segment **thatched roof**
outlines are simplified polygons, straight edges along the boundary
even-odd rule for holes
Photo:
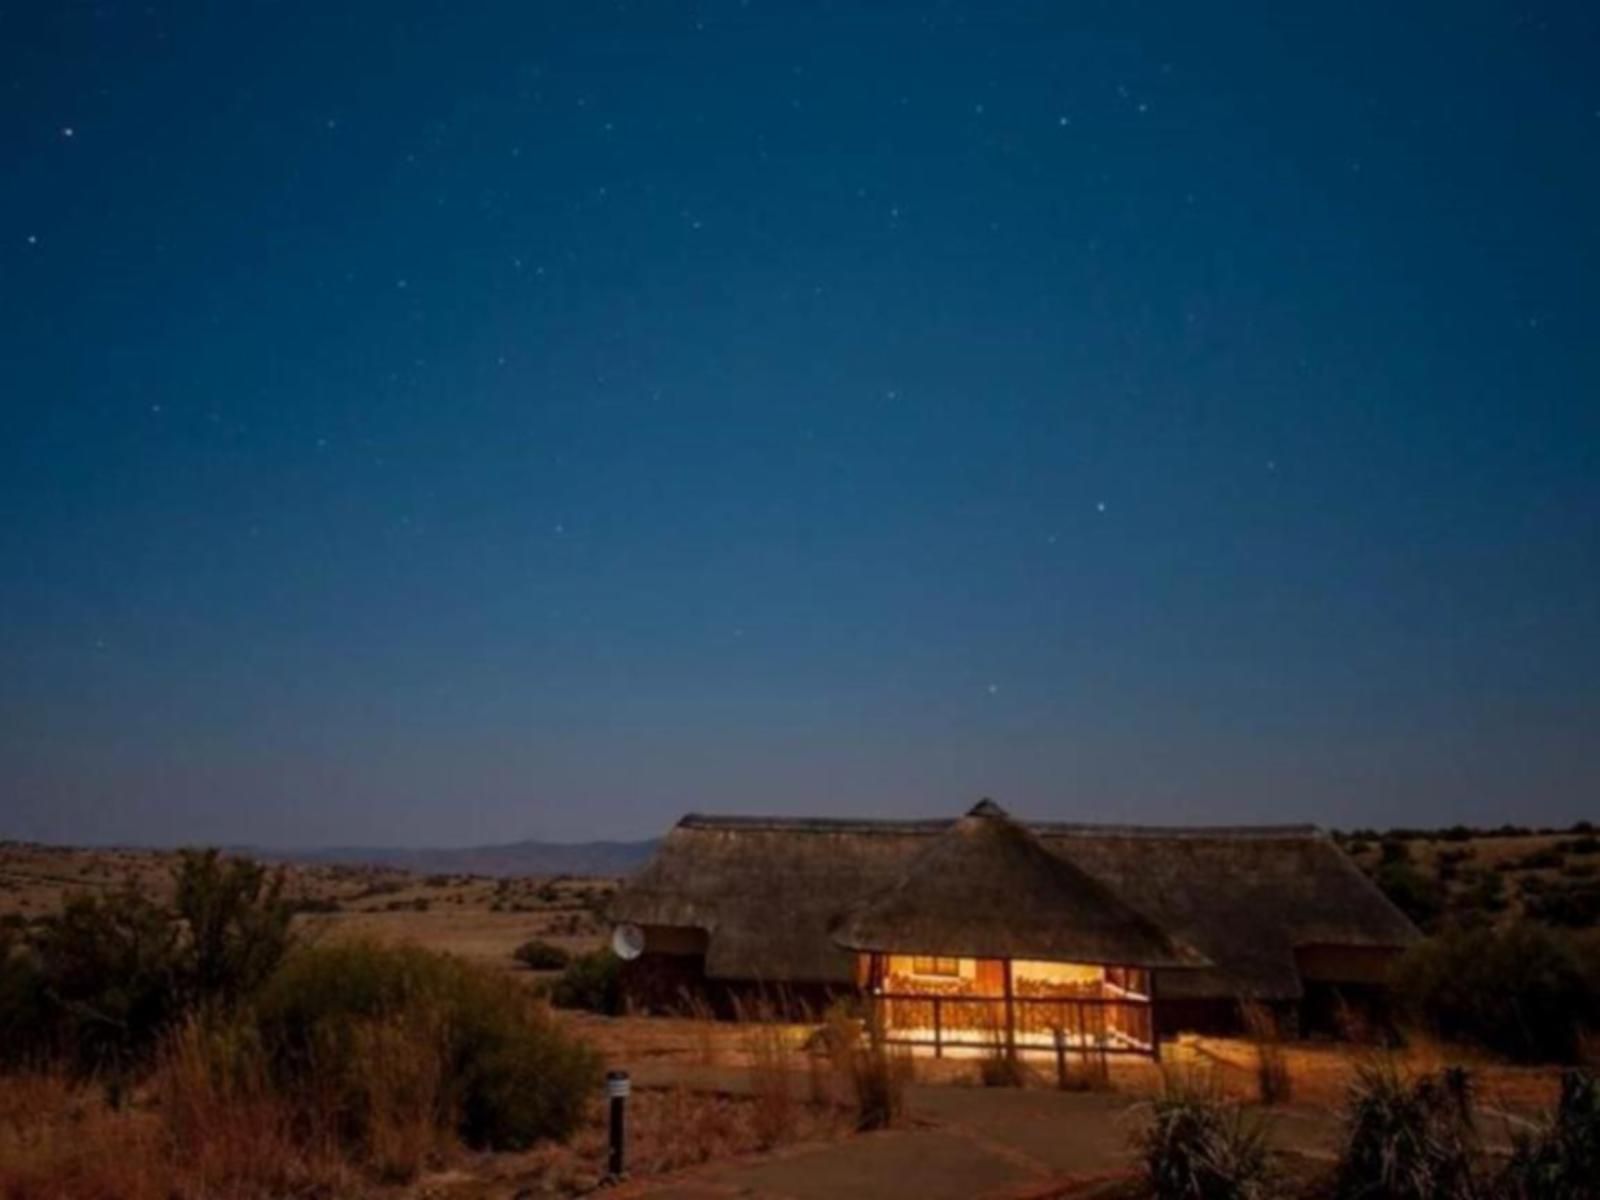
[[[1325,834],[1311,826],[1183,828],[1031,824],[1041,844],[1109,889],[1126,906],[1215,964],[1197,970],[1161,971],[1160,995],[1291,998],[1301,994],[1293,950],[1310,945],[1402,947],[1417,939],[1417,932]],[[655,857],[628,881],[611,905],[612,919],[650,925],[694,927],[708,932],[707,972],[712,978],[848,984],[853,980],[852,953],[832,940],[852,911],[896,883],[914,857],[951,826],[951,820],[885,821],[703,816],[690,814],[668,833]]]
[[[1060,961],[1146,967],[1204,966],[1207,960],[1173,940],[1075,865],[1047,850],[1037,837],[987,799],[924,844],[903,867],[894,882],[849,911],[832,937],[837,944],[853,950]]]
[[[1033,826],[1046,846],[1088,872],[1169,933],[1195,946],[1216,964],[1213,968],[1161,976],[1160,993],[1172,997],[1243,996],[1287,1000],[1302,994],[1293,952],[1297,947],[1332,946],[1399,949],[1418,941],[1420,932],[1326,834],[1313,826],[1171,829],[1055,824]]]

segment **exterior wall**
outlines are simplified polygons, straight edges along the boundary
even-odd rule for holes
[[[854,987],[803,981],[710,980],[705,975],[706,934],[702,929],[649,925],[645,929],[646,953],[622,966],[622,986],[627,1005],[635,1011],[666,1014],[708,1011],[723,1019],[762,1010],[796,1020],[818,1019],[838,999],[858,997],[869,981],[862,975]],[[1271,1004],[1288,1036],[1299,1032],[1381,1039],[1392,1024],[1385,981],[1399,951],[1383,948],[1309,945],[1295,952],[1306,990],[1303,1000]],[[1154,1001],[1154,1024],[1159,1036],[1169,1039],[1185,1032],[1235,1037],[1244,1030],[1236,997],[1176,998],[1161,994],[1158,988]],[[962,960],[962,981],[979,994],[999,996],[1004,992],[1004,964],[999,960]],[[910,973],[910,959],[896,956],[890,962],[896,973]],[[860,955],[857,966],[864,972],[868,956]]]
[[[1402,951],[1393,948],[1328,945],[1298,947],[1295,954],[1304,994],[1299,1000],[1273,1001],[1269,1005],[1288,1034],[1318,1034],[1362,1040],[1385,1038],[1393,1022],[1387,983],[1394,962]],[[1245,1031],[1238,1000],[1230,997],[1162,998],[1157,1001],[1158,1026],[1163,1036],[1194,1033],[1234,1037]]]
[[[702,929],[651,925],[643,927],[646,950],[639,958],[622,964],[620,978],[625,1007],[631,1010],[657,1014],[680,1013],[693,1009],[703,998],[705,979],[704,962],[709,937]]]
[[[646,951],[637,959],[621,964],[620,981],[626,1010],[657,1015],[710,1015],[722,1019],[759,1013],[795,1020],[819,1020],[836,998],[858,994],[854,987],[801,981],[716,980],[707,978],[705,964],[708,936],[702,929],[666,926],[644,926]]]
[[[1156,1023],[1159,1036],[1170,1040],[1184,1034],[1197,1034],[1219,1037],[1236,1037],[1245,1031],[1239,1000],[1224,997],[1172,998],[1161,996],[1158,991],[1155,1001]],[[1301,1026],[1301,1006],[1299,1001],[1271,1001],[1266,1005],[1274,1014],[1285,1037],[1297,1037]]]

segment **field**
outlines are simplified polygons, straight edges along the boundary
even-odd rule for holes
[[[506,970],[522,970],[511,956],[517,946],[532,938],[547,940],[576,953],[601,945],[604,930],[597,913],[616,881],[589,879],[503,879],[466,875],[422,875],[380,866],[285,864],[285,894],[298,905],[297,932],[312,939],[367,938],[386,943],[408,942]],[[174,852],[129,849],[89,849],[0,842],[0,917],[35,918],[58,910],[67,895],[85,892],[110,893],[127,886],[164,901],[171,893]]]
[[[1051,1063],[1033,1064],[1022,1089],[984,1087],[982,1063],[922,1060],[906,1066],[905,1117],[889,1134],[855,1137],[851,1082],[810,1027],[562,1012],[558,1021],[597,1048],[606,1066],[633,1074],[631,1182],[615,1194],[694,1198],[741,1194],[806,1200],[841,1195],[1128,1195],[1129,1137],[1147,1121],[1151,1102],[1176,1078],[1199,1078],[1233,1101],[1256,1107],[1260,1101],[1262,1049],[1248,1041],[1190,1037],[1166,1047],[1162,1067],[1143,1061],[1117,1063],[1106,1080],[1059,1091]],[[542,978],[513,959],[515,947],[535,937],[578,953],[603,945],[605,928],[599,914],[617,882],[605,878],[500,879],[464,874],[423,875],[387,867],[288,864],[282,869],[299,939],[328,946],[358,940],[438,950],[533,985]],[[1585,881],[1593,855],[1586,833],[1350,839],[1351,852],[1383,885],[1429,886],[1437,920],[1510,921],[1555,889]],[[93,1147],[108,1146],[124,1158],[151,1151],[137,1111],[115,1111],[54,1079],[0,1080],[0,1150],[39,1156],[44,1174],[0,1193],[5,1200],[53,1197],[49,1176],[66,1162],[81,1175],[120,1167]],[[443,1154],[414,1176],[377,1187],[344,1183],[339,1194],[469,1200],[587,1193],[601,1182],[605,1150],[605,1108],[596,1091],[572,1140],[519,1152]],[[163,902],[170,899],[176,854],[149,850],[63,848],[0,842],[0,921],[30,921],[52,914],[74,893],[113,894],[129,886]],[[1336,1113],[1372,1048],[1294,1042],[1277,1048],[1289,1095],[1268,1107],[1274,1153],[1293,1175],[1313,1178],[1333,1161],[1340,1140]],[[1559,1087],[1555,1068],[1510,1066],[1491,1057],[1418,1041],[1390,1060],[1418,1073],[1461,1064],[1472,1069],[1478,1117],[1497,1153],[1553,1103]],[[1484,877],[1502,878],[1504,905],[1484,906]]]
[[[1527,917],[1565,928],[1584,929],[1600,924],[1600,838],[1586,822],[1563,831],[1504,828],[1499,830],[1393,831],[1383,834],[1368,830],[1339,836],[1341,842],[1359,865],[1424,929],[1484,923],[1504,923]]]

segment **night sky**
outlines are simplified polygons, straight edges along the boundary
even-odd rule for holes
[[[0,10],[0,837],[77,841],[438,844],[655,835],[685,811],[951,815],[986,794],[1025,816],[1101,821],[1316,821],[1327,825],[1558,822],[1600,815],[1600,12],[1594,3],[1241,5],[626,3],[23,3]]]

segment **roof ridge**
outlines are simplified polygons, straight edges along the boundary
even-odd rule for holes
[[[692,812],[679,819],[679,828],[799,832],[837,832],[935,834],[950,827],[959,818],[919,818],[797,817],[777,815],[716,814]],[[1328,834],[1316,824],[1292,823],[1265,825],[1151,825],[1017,820],[1018,824],[1043,837],[1068,837],[1078,835],[1181,838],[1221,837],[1253,840],[1325,838]]]

